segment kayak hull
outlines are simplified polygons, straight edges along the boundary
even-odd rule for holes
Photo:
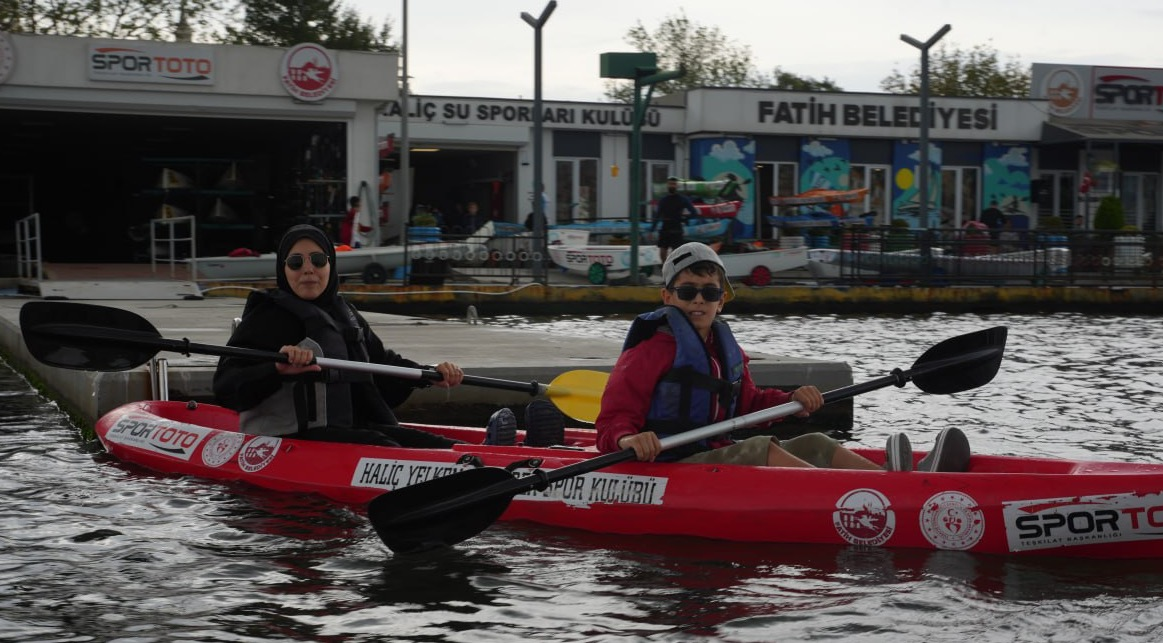
[[[1098,558],[1163,558],[1163,465],[974,455],[968,473],[890,472],[628,462],[559,481],[545,490],[518,495],[500,518],[613,534],[691,536],[742,542],[807,543],[958,550],[992,554],[1044,555]],[[464,427],[426,427],[433,431],[472,442],[449,449],[407,449],[285,439],[238,434],[236,413],[212,405],[146,401],[121,406],[98,420],[96,432],[108,451],[120,460],[164,473],[246,483],[282,492],[318,494],[344,504],[361,505],[382,493],[480,465],[501,466],[537,458],[513,469],[515,475],[525,475],[534,465],[551,470],[594,456],[592,431],[569,429],[566,447],[553,449],[479,445],[484,430]],[[856,449],[880,463],[883,453]]]

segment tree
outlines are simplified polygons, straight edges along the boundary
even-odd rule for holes
[[[990,45],[978,45],[968,50],[957,48],[950,49],[943,44],[929,54],[929,93],[934,96],[1004,97],[1023,98],[1028,97],[1031,76],[1029,67],[1022,65],[1016,58],[1001,63],[997,51]],[[906,78],[899,70],[895,69],[892,74],[881,81],[880,88],[887,92],[901,94],[920,94],[920,66],[919,61]]]
[[[752,64],[750,47],[733,44],[718,28],[694,24],[681,11],[678,16],[667,17],[652,34],[639,22],[628,31],[625,40],[639,51],[656,53],[659,70],[684,70],[684,75],[678,79],[654,85],[654,94],[667,95],[702,86],[733,87],[765,87],[768,81]],[[605,95],[612,100],[629,103],[633,102],[633,84],[627,81],[606,81]]]
[[[391,23],[388,19],[378,31],[370,22],[364,22],[353,9],[341,6],[337,0],[239,0],[245,13],[241,26],[227,28],[225,41],[231,43],[283,47],[303,42],[316,42],[332,49],[387,52],[398,51],[398,46],[390,41]]]
[[[784,71],[779,66],[773,69],[772,80],[766,88],[777,90],[802,91],[831,91],[835,92],[844,91],[832,79],[825,77],[819,80],[812,77],[801,76]]]
[[[196,31],[209,32],[225,20],[227,0],[0,0],[0,31],[36,34],[154,40],[174,40],[174,33],[184,12],[188,24]]]

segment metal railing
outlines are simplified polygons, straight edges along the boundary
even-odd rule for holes
[[[179,250],[185,250],[189,259],[188,264],[191,279],[196,278],[196,235],[197,219],[193,216],[166,218],[155,218],[150,221],[150,259],[152,272],[156,274],[159,260],[159,249],[165,248],[163,260],[169,263],[170,278],[174,278],[178,263],[186,263],[178,258]]]
[[[809,271],[813,278],[835,284],[896,285],[1121,285],[1154,285],[1163,278],[1163,233],[1132,231],[1070,231],[1004,230],[1000,231],[951,229],[913,230],[889,227],[830,230],[810,233],[805,240],[809,248]]]

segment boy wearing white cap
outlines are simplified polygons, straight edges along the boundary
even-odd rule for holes
[[[674,249],[663,264],[662,308],[639,316],[631,325],[621,354],[607,383],[596,422],[598,449],[604,453],[632,448],[640,461],[673,461],[795,467],[817,467],[876,470],[883,467],[839,445],[836,440],[817,432],[782,441],[763,434],[736,443],[726,435],[662,451],[659,438],[792,401],[805,407],[799,416],[806,416],[823,405],[823,396],[815,386],[803,386],[790,393],[774,388],[761,389],[751,380],[747,358],[725,322],[718,320],[729,285],[721,259],[705,244],[691,242]],[[887,468],[901,470],[913,468],[907,439],[889,442],[898,453],[889,453]]]

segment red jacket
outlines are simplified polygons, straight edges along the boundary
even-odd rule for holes
[[[674,336],[668,333],[657,333],[621,354],[612,371],[601,400],[601,408],[595,423],[597,434],[597,448],[602,452],[619,451],[618,439],[638,433],[644,425],[655,386],[673,364],[677,348]],[[746,366],[749,360],[744,352],[744,371],[740,396],[737,406],[737,416],[789,402],[792,393],[772,388],[760,388],[754,383]],[[714,342],[708,339],[707,345],[718,371],[719,357],[714,349]],[[720,408],[716,413],[716,422],[725,419],[725,410]],[[731,441],[724,436],[721,447]]]

